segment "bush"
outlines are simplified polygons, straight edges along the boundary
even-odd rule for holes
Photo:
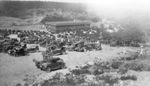
[[[25,83],[24,86],[29,86],[29,84]]]
[[[110,85],[115,85],[113,84],[118,83],[119,79],[118,77],[115,77],[111,75],[107,74],[105,75],[97,76],[96,79],[97,81],[101,81],[101,80],[105,82],[103,83],[106,83]]]
[[[23,86],[19,83],[17,84],[15,85],[17,86]]]
[[[40,85],[43,86],[75,86],[79,85],[83,83],[85,83],[84,76],[81,76],[70,74],[63,75],[59,73],[57,73],[53,76],[54,77],[48,80],[46,80]]]
[[[47,22],[58,21],[67,21],[72,20],[68,18],[70,17],[66,17],[56,12],[53,13],[49,14],[48,14],[43,18],[41,22],[43,23]]]
[[[120,79],[123,80],[137,80],[137,77],[134,75],[128,75],[126,76],[121,76]]]
[[[112,68],[111,69],[111,65],[110,62],[99,62],[101,63],[96,63],[93,65],[97,67],[96,68],[93,73],[94,75],[98,75],[102,74],[106,72],[110,72]]]
[[[113,33],[108,32],[106,26],[105,28],[103,24],[102,24],[100,29],[101,29],[103,40],[107,41],[110,45],[115,46],[125,46],[123,45],[128,46],[138,47],[140,46],[139,43],[145,43],[146,39],[145,38],[145,34],[141,27],[137,24],[133,24],[133,22],[131,23],[129,23],[123,26],[125,28],[121,29],[117,28],[120,29],[116,32],[111,32]],[[111,28],[114,29],[115,27],[108,28],[111,29]]]
[[[125,63],[124,67],[129,70],[140,71],[142,71],[144,67],[145,66],[141,63],[139,63],[135,61],[130,61],[132,62]]]
[[[127,72],[127,70],[141,71],[149,71],[150,69],[150,65],[146,62],[148,61],[142,61],[139,59],[140,60],[136,60],[124,63],[119,69],[120,72],[124,72],[122,71]]]
[[[74,69],[70,71],[71,73],[76,75],[87,74],[91,74],[91,73],[88,69],[92,66],[89,65],[85,65],[87,66],[81,67],[78,69]]]
[[[123,64],[123,62],[118,60],[112,60],[111,65],[112,68],[117,69]]]
[[[89,83],[85,86],[106,86],[102,83],[98,83],[98,84],[93,83]]]

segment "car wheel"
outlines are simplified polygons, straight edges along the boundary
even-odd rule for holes
[[[52,71],[50,67],[48,67],[47,70],[47,72],[51,72]]]
[[[68,67],[64,65],[60,67],[62,68],[60,69],[66,69]]]
[[[65,69],[68,67],[66,66],[62,67]]]

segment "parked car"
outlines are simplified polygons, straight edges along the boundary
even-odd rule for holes
[[[54,70],[61,69],[67,68],[66,67],[66,66],[63,60],[59,58],[52,58],[48,60],[37,61],[39,60],[33,59],[33,62],[35,62],[36,67],[44,71],[50,72]]]

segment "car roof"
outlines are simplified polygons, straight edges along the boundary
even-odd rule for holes
[[[53,60],[60,60],[60,58],[56,57],[58,58],[53,58],[49,59],[52,61]]]

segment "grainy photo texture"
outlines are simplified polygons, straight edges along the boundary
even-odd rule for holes
[[[150,86],[150,0],[0,0],[0,86]]]

